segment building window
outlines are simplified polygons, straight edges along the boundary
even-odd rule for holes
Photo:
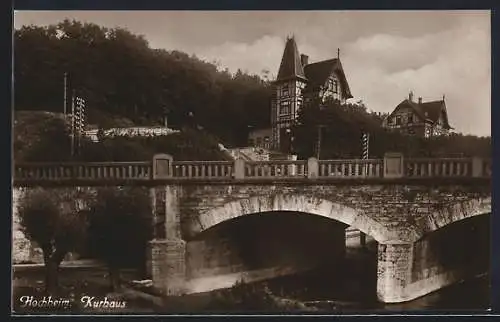
[[[396,116],[396,125],[401,125],[401,116]]]
[[[254,140],[253,139],[249,139],[249,146],[254,146]]]
[[[328,84],[328,90],[332,92],[333,93],[338,94],[338,83],[337,79],[329,79]]]
[[[280,105],[280,115],[286,115],[290,113],[290,102],[287,100],[283,101],[282,101]]]
[[[410,114],[408,116],[407,122],[408,124],[412,124],[413,122],[413,116],[414,115]]]
[[[289,89],[288,85],[284,85],[282,88],[282,91],[281,96],[284,97],[289,96]]]

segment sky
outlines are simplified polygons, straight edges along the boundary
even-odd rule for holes
[[[234,72],[239,68],[250,73],[261,75],[264,69],[272,76],[276,77],[287,36],[294,35],[300,53],[309,55],[309,63],[336,57],[340,48],[340,58],[355,101],[362,100],[369,109],[378,112],[390,112],[413,91],[415,98],[422,97],[423,101],[440,100],[444,94],[450,123],[458,132],[483,136],[491,135],[491,77],[490,12],[486,11],[16,11],[14,17],[14,28],[19,28],[23,25],[44,25],[55,24],[67,18],[108,27],[122,27],[145,37],[153,48],[184,51]]]

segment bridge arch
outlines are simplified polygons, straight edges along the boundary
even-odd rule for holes
[[[393,242],[398,235],[360,210],[339,204],[331,201],[316,197],[297,194],[272,194],[274,195],[257,196],[231,201],[219,206],[199,214],[197,220],[197,227],[192,231],[193,235],[200,233],[220,223],[243,216],[260,213],[283,211],[289,211],[305,213],[325,217],[344,223],[353,227],[374,238],[377,242],[382,243],[389,241]]]
[[[438,230],[456,222],[477,216],[491,213],[491,197],[484,198],[480,198],[463,201],[454,204],[434,211],[424,218],[421,225],[419,233],[412,235],[412,241],[414,242]]]

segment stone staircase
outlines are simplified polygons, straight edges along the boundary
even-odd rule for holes
[[[294,155],[291,155],[277,151],[270,151],[269,154],[269,160],[273,161],[276,160],[293,160]]]
[[[246,161],[266,161],[270,160],[269,156],[270,154],[268,150],[262,148],[250,147],[241,147],[243,148],[238,148],[228,149],[229,153],[230,153],[232,158],[235,159],[240,158]]]
[[[294,156],[283,153],[278,151],[274,151],[263,148],[255,147],[246,147],[234,148],[228,149],[224,148],[222,144],[219,144],[219,148],[224,151],[234,160],[240,158],[246,161],[262,161],[293,160]]]

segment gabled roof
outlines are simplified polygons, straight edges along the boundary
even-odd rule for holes
[[[325,85],[326,82],[329,76],[334,72],[338,75],[342,83],[343,95],[347,98],[353,98],[344,72],[340,60],[337,58],[335,58],[306,65],[304,69],[306,78],[309,80],[304,91],[314,91],[319,90],[321,86]]]
[[[452,129],[449,123],[447,114],[446,105],[444,100],[432,101],[419,103],[415,102],[406,99],[398,105],[390,115],[390,116],[400,109],[404,107],[409,107],[413,109],[416,113],[419,118],[424,121],[429,121],[433,123],[437,122],[442,112],[444,116],[444,128]]]
[[[440,100],[438,101],[433,101],[427,102],[420,104],[420,108],[424,113],[424,115],[427,115],[427,118],[434,122],[437,122],[442,112],[444,116],[444,126],[448,128],[452,127],[449,125],[447,113],[445,101],[444,100]]]
[[[277,77],[276,81],[280,81],[299,78],[306,80],[306,78],[297,47],[294,37],[290,37],[292,38],[287,38],[287,40],[284,51]]]

